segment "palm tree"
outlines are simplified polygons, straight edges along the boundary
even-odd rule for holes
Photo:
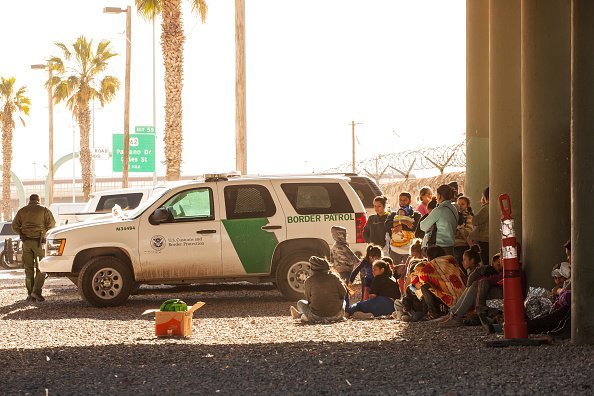
[[[67,108],[71,111],[74,120],[78,122],[80,131],[80,160],[82,171],[82,183],[84,199],[88,199],[92,187],[91,156],[89,145],[89,141],[91,126],[91,119],[90,102],[97,99],[102,106],[114,99],[120,85],[119,80],[113,76],[102,76],[108,67],[108,60],[117,55],[111,51],[110,41],[104,39],[94,47],[92,41],[81,35],[71,46],[72,51],[64,43],[55,43],[63,52],[63,59],[55,56],[48,61],[54,65],[59,75],[55,77],[51,83],[54,87],[53,95],[55,104],[65,100]]]
[[[183,146],[182,119],[183,58],[183,47],[185,40],[181,15],[181,0],[135,0],[138,13],[147,20],[152,20],[158,15],[162,15],[162,26],[161,43],[165,68],[165,91],[166,95],[165,116],[165,128],[164,137],[167,180],[179,180],[181,171],[182,153]],[[205,22],[208,7],[205,0],[190,0],[193,10],[199,14],[202,22]]]
[[[17,115],[24,127],[25,123],[21,115],[28,115],[31,103],[29,98],[26,95],[26,86],[16,89],[14,77],[6,78],[0,76],[0,124],[2,128],[2,212],[5,220],[9,220],[11,213],[11,169],[13,152],[12,148],[13,132],[16,125],[14,119]]]

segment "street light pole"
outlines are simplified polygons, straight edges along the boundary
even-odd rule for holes
[[[48,207],[53,203],[54,187],[54,172],[53,149],[53,106],[52,83],[53,75],[51,67],[49,63],[31,65],[31,69],[48,69],[48,82],[47,86],[48,96],[49,124],[49,147],[48,170],[48,181],[49,183],[48,194],[45,198],[45,202]]]
[[[119,14],[120,13],[126,13],[126,59],[125,82],[125,93],[124,116],[124,132],[123,163],[122,188],[128,188],[129,168],[130,134],[129,124],[130,102],[130,79],[131,57],[131,6],[128,6],[125,10],[117,7],[105,7],[103,11],[105,13]]]
[[[243,174],[247,174],[247,153],[246,120],[246,85],[245,44],[245,0],[235,0],[235,28],[236,50],[236,122],[236,169]]]

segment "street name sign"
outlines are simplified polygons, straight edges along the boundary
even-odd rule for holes
[[[89,149],[91,153],[91,158],[94,160],[109,160],[111,153],[108,147],[93,147]]]
[[[130,134],[129,172],[155,172],[155,134],[141,133],[139,134]],[[112,167],[114,172],[123,172],[124,143],[123,134],[113,134],[112,149],[113,147]]]

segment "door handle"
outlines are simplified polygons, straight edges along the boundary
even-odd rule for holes
[[[278,225],[271,225],[267,226],[262,226],[261,229],[264,230],[271,230],[282,229],[282,226]]]
[[[195,232],[198,234],[212,234],[216,233],[216,230],[199,230]]]

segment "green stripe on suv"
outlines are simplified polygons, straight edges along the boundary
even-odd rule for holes
[[[268,232],[261,229],[261,227],[267,225],[269,222],[267,218],[255,218],[251,219],[244,219],[222,220],[224,226],[227,232],[244,268],[247,273],[269,273],[273,254],[278,242],[276,235],[272,232]]]

